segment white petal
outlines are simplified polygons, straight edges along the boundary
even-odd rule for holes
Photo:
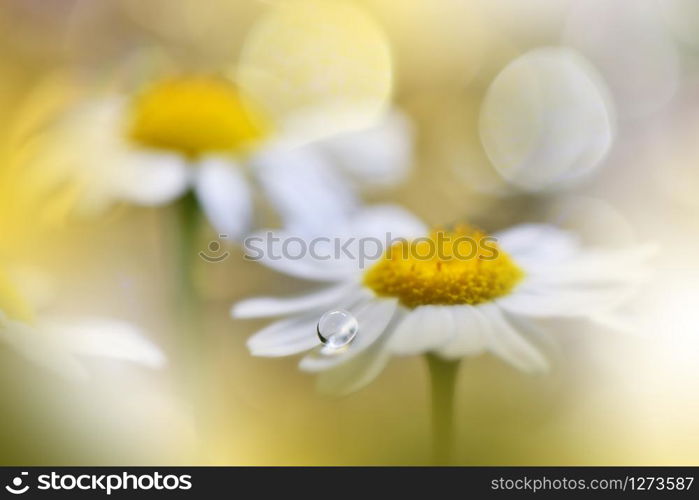
[[[118,199],[139,205],[152,206],[166,204],[182,195],[190,185],[191,179],[190,168],[183,157],[177,154],[171,153],[131,150],[125,150],[120,154],[104,161],[113,162],[115,171],[109,180],[114,196]]]
[[[256,233],[245,239],[245,247],[249,258],[255,260],[275,270],[301,278],[320,281],[334,281],[352,279],[360,271],[382,256],[385,250],[398,238],[412,238],[426,234],[426,228],[417,218],[402,208],[392,205],[378,205],[364,208],[343,221],[339,221],[331,227],[327,228],[323,236],[313,237],[288,231],[262,232]]]
[[[341,255],[336,258],[333,243],[328,236],[323,240],[315,239],[313,254],[310,250],[314,238],[300,236],[284,231],[269,231],[255,233],[245,238],[244,243],[247,259],[257,261],[266,266],[279,272],[303,279],[326,282],[331,282],[353,280],[356,274],[356,264],[352,259],[348,259]]]
[[[252,213],[252,199],[250,187],[242,172],[241,168],[229,161],[218,158],[208,158],[199,165],[195,178],[194,187],[199,202],[211,224],[219,234],[236,239],[241,238],[249,229]]]
[[[649,258],[656,253],[657,249],[656,245],[641,245],[620,249],[607,250],[597,249],[581,251],[567,259],[560,262],[546,262],[545,258],[533,269],[524,269],[531,275],[532,283],[539,287],[544,285],[580,287],[632,285],[638,283],[648,277],[650,270],[647,265]]]
[[[384,333],[396,311],[398,301],[392,300],[377,300],[369,303],[354,313],[359,325],[359,330],[355,339],[346,349],[336,353],[328,353],[325,349],[319,348],[302,359],[299,366],[304,371],[322,371],[348,362],[370,347]]]
[[[455,330],[454,337],[437,351],[438,354],[447,359],[455,359],[466,356],[476,355],[482,353],[486,345],[486,337],[489,330],[489,326],[485,317],[480,313],[476,307],[468,305],[462,306],[453,306],[450,310],[454,318]]]
[[[124,201],[146,205],[157,205],[166,203],[182,194],[189,185],[189,173],[184,158],[176,154],[136,148],[125,135],[125,101],[119,97],[89,100],[76,107],[40,134],[32,137],[25,152],[24,171],[29,178],[28,183],[37,195],[46,197],[65,188],[73,195],[71,209],[81,215],[97,215],[118,201]]]
[[[20,322],[11,321],[3,317],[0,321],[0,337],[20,354],[30,361],[59,375],[70,380],[82,380],[88,378],[87,370],[72,353],[62,347],[57,339],[47,338],[35,328]]]
[[[603,287],[557,287],[553,286],[527,287],[522,285],[507,295],[496,300],[497,304],[509,313],[535,317],[578,316],[585,316],[605,312],[618,306],[635,292],[635,287],[625,286]]]
[[[384,347],[383,343],[376,343],[360,355],[332,369],[321,372],[317,377],[316,384],[319,391],[326,394],[345,395],[357,391],[371,382],[379,375],[390,359],[390,355]]]
[[[356,212],[347,222],[346,227],[340,233],[359,238],[375,238],[390,245],[391,241],[387,237],[411,239],[427,235],[428,230],[427,226],[413,214],[399,205],[387,204],[367,206]]]
[[[518,264],[525,265],[530,262],[544,262],[549,263],[563,259],[575,254],[579,247],[578,237],[573,234],[548,224],[522,224],[494,234],[499,246],[507,253],[511,255]]]
[[[318,345],[319,341],[316,331],[319,314],[310,313],[299,317],[295,317],[278,321],[261,330],[248,339],[247,346],[253,356],[278,357],[291,355],[306,351]]]
[[[603,328],[606,331],[625,334],[637,337],[641,335],[644,330],[643,325],[639,322],[637,318],[633,318],[617,313],[609,312],[596,315],[589,318],[590,323],[597,329]]]
[[[580,324],[583,322],[579,319],[560,319],[562,318],[549,319],[533,318],[510,314],[503,311],[503,315],[516,331],[538,349],[546,357],[547,361],[554,361],[563,357],[558,340],[564,334],[572,333],[581,329]]]
[[[338,254],[338,263],[355,273],[362,271],[382,257],[388,248],[401,239],[412,239],[427,234],[427,228],[418,218],[400,206],[387,204],[364,207],[347,219],[344,223],[340,222],[328,230],[327,235],[333,238],[336,249],[339,242],[343,251]]]
[[[550,226],[540,225],[528,225],[517,227],[500,234],[499,243],[525,271],[525,278],[511,293],[496,301],[506,311],[516,314],[539,317],[554,316],[587,316],[607,311],[617,306],[632,295],[638,286],[648,275],[646,262],[656,250],[655,245],[641,245],[620,250],[602,249],[584,250],[577,247],[577,243],[566,233]]]
[[[43,318],[38,326],[46,337],[53,338],[64,348],[75,355],[103,357],[132,362],[153,368],[159,368],[163,366],[166,360],[162,351],[144,336],[143,332],[135,326],[127,322],[104,318]]]
[[[396,110],[392,110],[386,114],[378,124],[372,127],[352,133],[341,134],[320,142],[318,146],[330,155],[333,161],[350,174],[357,182],[370,186],[394,184],[406,178],[412,161],[412,150],[413,134],[412,125],[405,115]]]
[[[361,271],[383,255],[386,249],[399,238],[412,238],[426,234],[426,227],[415,216],[400,207],[393,205],[378,205],[363,208],[344,220],[336,223],[320,236],[303,235],[289,231],[276,231],[258,232],[246,238],[244,245],[249,259],[258,261],[275,270],[301,278],[322,281],[332,281],[356,279]]]
[[[539,372],[548,370],[548,361],[531,343],[526,340],[516,331],[496,305],[491,303],[478,306],[478,310],[488,319],[489,329],[487,336],[487,343],[489,350],[517,368],[526,372]]]
[[[328,229],[346,219],[358,206],[358,200],[350,184],[344,181],[330,163],[311,147],[288,148],[278,147],[259,153],[251,160],[254,167],[254,174],[283,221],[286,229],[298,235],[314,235],[327,233]]]
[[[123,103],[118,99],[100,99],[86,102],[72,109],[49,126],[30,138],[18,151],[23,173],[32,195],[43,201],[50,201],[53,195],[67,189],[72,196],[70,209],[82,214],[98,213],[115,202],[111,179],[119,171],[113,159],[121,157],[126,149],[123,141],[118,139],[120,119],[123,111]]]
[[[309,350],[321,344],[317,334],[317,323],[325,309],[318,308],[297,316],[275,322],[258,332],[248,339],[247,346],[253,355],[269,357],[276,357],[292,355]],[[357,310],[361,309],[368,299],[365,294],[350,293],[334,305],[333,309],[345,309],[354,314]]]
[[[16,349],[30,360],[56,372],[69,379],[84,379],[89,375],[80,360],[78,356],[98,356],[133,362],[153,368],[159,368],[166,362],[162,352],[142,335],[139,329],[125,322],[99,318],[43,318],[35,326],[31,326],[18,322],[3,320],[0,329],[0,334]]]
[[[437,350],[451,340],[455,332],[454,318],[450,311],[450,306],[428,306],[419,306],[407,314],[397,327],[390,339],[387,346],[392,353],[399,355],[415,355]]]
[[[308,294],[286,298],[270,297],[259,297],[242,301],[234,305],[231,310],[231,315],[237,319],[256,318],[298,313],[329,306],[356,290],[357,286],[353,284],[343,284],[331,288],[327,288]]]

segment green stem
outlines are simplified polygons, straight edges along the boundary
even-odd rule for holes
[[[454,399],[457,375],[460,361],[449,361],[432,354],[427,354],[426,358],[429,370],[431,387],[432,433],[433,460],[436,465],[445,465],[451,463],[454,437]]]
[[[179,355],[183,362],[187,391],[192,403],[197,407],[199,396],[203,345],[199,314],[199,300],[194,277],[193,269],[198,251],[198,232],[200,216],[197,202],[193,194],[187,193],[176,205],[175,233],[177,240],[177,256],[175,274],[177,276],[175,304],[178,317],[180,342]]]
[[[192,194],[188,192],[177,204],[177,226],[175,230],[179,240],[178,250],[177,275],[179,278],[179,307],[183,306],[188,310],[192,309],[192,306],[197,297],[193,274],[192,270],[194,258],[197,254],[197,234],[199,219],[199,214],[196,200]]]

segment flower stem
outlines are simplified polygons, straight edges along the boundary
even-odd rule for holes
[[[177,274],[179,278],[179,306],[183,308],[187,316],[191,316],[194,303],[197,298],[196,289],[192,270],[194,257],[197,253],[197,233],[199,217],[198,207],[193,195],[189,192],[177,203],[177,232],[179,240],[179,256]],[[193,319],[188,317],[188,323]]]
[[[453,361],[445,360],[433,354],[427,354],[426,358],[430,374],[431,394],[433,462],[437,465],[445,465],[451,463],[454,433],[454,400],[456,381],[460,360]]]
[[[175,232],[177,236],[177,259],[175,263],[177,280],[175,306],[178,317],[180,339],[179,354],[185,374],[187,390],[194,406],[198,406],[198,393],[200,389],[203,342],[201,337],[199,311],[199,298],[197,293],[193,270],[197,253],[197,238],[200,216],[198,206],[193,194],[189,193],[179,200],[176,207]]]

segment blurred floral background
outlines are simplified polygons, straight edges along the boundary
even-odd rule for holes
[[[297,370],[298,357],[271,359],[251,356],[245,343],[266,321],[231,319],[231,304],[258,295],[290,295],[309,290],[308,283],[243,259],[240,237],[262,227],[292,227],[301,217],[312,235],[361,201],[402,205],[431,227],[469,221],[492,233],[522,222],[546,222],[576,233],[590,246],[613,248],[644,243],[657,244],[651,276],[625,311],[635,327],[622,332],[557,326],[548,373],[528,375],[488,354],[465,358],[458,375],[453,462],[460,464],[696,464],[699,459],[699,232],[699,146],[699,8],[689,0],[570,1],[566,0],[353,0],[150,0],[4,0],[0,9],[0,310],[10,319],[36,325],[36,343],[21,341],[5,323],[0,350],[0,459],[3,464],[178,464],[289,465],[430,464],[429,383],[425,361],[419,356],[397,358],[368,386],[342,397],[317,392],[313,375]],[[316,199],[309,189],[319,177],[329,191]],[[113,126],[134,113],[128,134]],[[317,165],[298,152],[321,151]],[[216,263],[200,257],[200,251],[225,257]],[[167,128],[178,120],[188,124],[183,131]],[[133,144],[159,147],[158,152],[138,150]],[[222,134],[202,132],[220,123]]]

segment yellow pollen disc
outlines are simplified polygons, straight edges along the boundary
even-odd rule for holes
[[[473,305],[491,301],[510,292],[524,276],[523,272],[509,256],[499,248],[494,238],[488,237],[486,233],[468,226],[460,226],[451,231],[435,230],[427,238],[399,242],[393,245],[380,260],[365,273],[363,282],[379,296],[398,298],[403,305],[413,308],[423,305]]]
[[[133,102],[131,121],[128,133],[131,139],[145,146],[178,151],[188,155],[194,155],[214,151],[245,151],[265,136],[268,130],[259,113],[234,84],[224,78],[199,76],[174,78],[160,82],[142,92]]]

